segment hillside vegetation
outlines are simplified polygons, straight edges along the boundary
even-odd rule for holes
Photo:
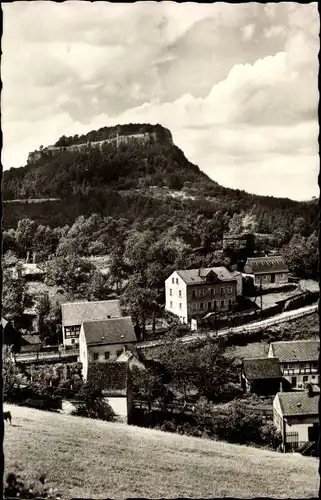
[[[132,497],[159,498],[188,497],[192,498],[235,497],[307,498],[318,496],[318,460],[295,455],[284,455],[248,447],[182,436],[145,429],[62,415],[7,405],[13,416],[13,426],[6,424],[4,444],[5,462],[5,475],[9,472],[19,473],[26,479],[32,480],[46,472],[48,483],[58,487],[64,499],[75,497],[88,498],[128,498]]]
[[[304,216],[304,232],[307,237],[315,230],[318,211],[317,200],[302,202],[248,194],[244,191],[225,188],[213,181],[196,166],[187,160],[183,152],[173,143],[170,131],[158,125],[140,124],[131,124],[115,127],[106,127],[83,136],[61,137],[52,149],[62,147],[59,152],[42,147],[38,157],[24,167],[11,169],[3,174],[2,194],[4,201],[29,198],[58,198],[62,200],[54,202],[20,206],[16,203],[5,205],[4,227],[15,227],[22,213],[36,222],[53,226],[71,224],[77,216],[98,213],[104,216],[125,217],[132,221],[139,217],[144,220],[154,218],[156,226],[160,218],[166,220],[167,228],[183,222],[189,217],[196,218],[200,216],[210,221],[216,216],[225,214],[229,217],[242,213],[255,223],[255,230],[262,233],[278,233],[281,243],[296,218]],[[173,191],[183,191],[188,196],[180,200],[166,195],[166,189]],[[113,139],[117,136],[124,139],[117,145]],[[140,140],[140,134],[147,134],[148,140]],[[95,141],[110,141],[95,147]],[[159,191],[151,190],[150,186],[156,187]],[[136,135],[137,139],[126,140]]]

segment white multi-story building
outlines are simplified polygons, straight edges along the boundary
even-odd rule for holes
[[[234,276],[224,267],[214,267],[212,268],[205,268],[174,271],[165,282],[166,310],[178,316],[181,322],[186,324],[190,322],[192,318],[201,317],[210,312],[228,311],[236,301],[236,290],[237,282]]]

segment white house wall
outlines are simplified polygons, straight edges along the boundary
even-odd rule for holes
[[[175,270],[171,275],[165,282],[165,310],[169,311],[179,317],[181,323],[188,323],[187,297],[187,288],[186,284],[178,274]]]

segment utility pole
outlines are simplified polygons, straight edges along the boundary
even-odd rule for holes
[[[263,300],[262,293],[262,277],[260,277],[260,309],[261,319],[262,317],[262,298]]]

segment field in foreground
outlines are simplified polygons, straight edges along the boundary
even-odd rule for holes
[[[318,460],[297,455],[284,455],[257,449],[183,436],[157,431],[57,414],[10,405],[6,405],[13,415],[13,426],[6,424],[4,444],[5,462],[5,474],[12,471],[20,473],[23,477],[34,480],[45,471],[49,483],[59,488],[65,500],[73,497],[92,498],[117,498],[140,497],[150,498],[205,497],[249,497],[301,498],[318,496]]]

